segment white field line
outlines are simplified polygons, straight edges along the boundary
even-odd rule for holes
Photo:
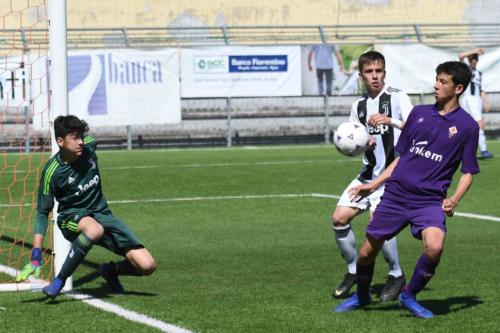
[[[103,301],[90,295],[79,293],[75,291],[65,292],[64,295],[81,301],[89,305],[104,311],[109,312],[122,317],[128,320],[156,328],[164,332],[175,333],[193,333],[192,331],[158,320],[137,312],[129,310],[115,304]],[[15,277],[17,273],[16,269],[6,266],[0,264],[0,272],[10,276]],[[41,284],[46,285],[46,281],[38,279],[30,279],[30,283],[35,283],[40,286]],[[34,291],[40,291],[40,289],[34,289]],[[23,286],[23,283],[19,284]]]
[[[315,198],[338,199],[341,197],[337,195],[316,193],[299,193],[297,194],[280,194],[258,195],[247,195],[225,196],[209,196],[187,197],[165,198],[158,198],[142,199],[138,200],[134,199],[122,200],[111,200],[107,202],[110,204],[123,204],[146,203],[180,202],[199,201],[228,200],[248,200],[255,199],[278,198],[293,198],[308,197]],[[484,215],[464,212],[455,212],[456,217],[457,216],[468,218],[496,222],[500,222],[500,217],[488,215]],[[0,204],[0,208],[9,207],[19,207],[19,204]],[[31,204],[22,204],[23,207],[33,206]]]
[[[71,292],[64,294],[81,301],[87,304],[107,312],[113,313],[126,319],[135,322],[147,325],[148,326],[156,328],[164,332],[177,333],[192,333],[192,331],[170,324],[164,322],[136,312],[129,310],[123,308],[115,304],[103,301],[103,300],[95,298],[89,295],[75,292]]]
[[[100,167],[100,170],[123,170],[146,169],[158,169],[189,168],[212,167],[229,167],[252,166],[263,166],[286,165],[309,164],[319,164],[339,162],[343,163],[346,162],[354,162],[359,163],[359,159],[351,158],[343,159],[309,160],[280,161],[245,162],[239,163],[204,163],[182,164],[175,165],[175,164],[140,165],[134,166],[106,167]],[[14,170],[6,170],[2,173],[9,174],[22,174],[26,173],[26,170],[20,169]]]
[[[237,163],[211,163],[187,164],[171,165],[167,164],[157,165],[143,165],[133,166],[111,167],[101,167],[100,170],[119,170],[140,169],[179,168],[188,168],[211,167],[233,167],[248,166],[285,165],[308,164],[317,164],[339,162],[354,162],[358,163],[360,160],[352,159],[346,159],[332,160],[306,160],[284,161],[265,161],[259,162]]]
[[[308,197],[312,196],[309,194],[272,194],[268,195],[248,195],[226,196],[188,197],[166,198],[158,198],[135,200],[111,200],[107,203],[114,204],[144,203],[170,202],[197,201],[227,200],[235,200],[256,199],[279,198],[287,198]]]
[[[170,148],[148,149],[136,149],[126,152],[129,153],[139,153],[152,152],[150,153],[164,152],[168,153],[173,152],[193,152],[216,151],[227,151],[250,150],[290,150],[313,149],[331,149],[335,150],[333,145],[319,144],[315,145],[313,144],[311,145],[295,145],[259,146],[244,146],[222,147],[211,147],[189,148]],[[123,150],[99,150],[99,154],[110,154],[123,153]]]
[[[454,216],[458,216],[473,219],[483,220],[496,222],[500,222],[500,217],[487,215],[483,215],[471,213],[461,212],[455,212]],[[311,196],[313,197],[324,198],[339,199],[340,197],[341,196],[326,194],[312,193]]]

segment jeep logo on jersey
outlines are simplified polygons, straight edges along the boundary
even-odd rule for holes
[[[82,185],[78,185],[78,190],[79,191],[75,192],[75,196],[79,196],[81,195],[88,190],[92,188],[97,186],[99,183],[99,176],[97,175],[95,175],[93,179],[92,179],[86,184]]]
[[[384,124],[382,124],[375,127],[368,125],[369,133],[371,135],[382,135],[389,131],[389,126]]]
[[[413,144],[411,148],[410,147],[410,152],[414,153],[416,155],[421,156],[425,158],[430,159],[436,162],[441,162],[443,158],[443,156],[439,154],[437,154],[425,149],[428,143],[428,141],[421,141],[417,142],[413,141]]]

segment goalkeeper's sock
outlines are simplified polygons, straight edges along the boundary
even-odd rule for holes
[[[92,247],[94,242],[85,234],[81,233],[72,244],[68,255],[57,277],[65,281],[68,277],[72,275],[75,270],[82,261]]]
[[[116,272],[117,275],[134,276],[140,276],[144,275],[141,271],[134,267],[129,261],[125,259],[114,264]]]

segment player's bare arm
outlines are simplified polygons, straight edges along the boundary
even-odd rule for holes
[[[309,50],[307,61],[308,61],[308,67],[309,71],[312,71],[313,69],[312,62],[313,54],[313,50]]]
[[[340,52],[337,50],[336,49],[335,54],[339,67],[339,70],[345,74],[347,74],[347,72],[344,65],[343,59]]]
[[[484,54],[484,49],[482,48],[475,48],[475,49],[462,52],[459,55],[459,59],[462,63],[463,62],[465,58],[475,54],[480,55]]]
[[[490,110],[490,104],[488,96],[485,91],[481,91],[480,96],[483,103],[483,111],[485,112],[489,112]]]
[[[401,129],[404,127],[405,122],[391,117],[389,117],[379,113],[376,113],[371,116],[368,121],[370,125],[375,127],[376,126],[385,124],[386,125],[392,126],[396,128]]]
[[[442,205],[443,209],[448,216],[453,216],[457,205],[467,192],[472,184],[473,180],[473,175],[469,173],[464,173],[461,177],[454,193],[451,197],[444,199]]]
[[[35,234],[33,238],[33,248],[41,248],[43,244],[44,239],[44,235],[40,234]]]
[[[399,157],[396,157],[392,163],[375,179],[372,182],[353,187],[349,189],[349,195],[352,201],[357,201],[364,197],[369,195],[374,192],[377,188],[383,184],[389,179],[399,160]]]

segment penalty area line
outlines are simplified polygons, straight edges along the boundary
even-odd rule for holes
[[[148,316],[131,310],[128,310],[122,307],[112,303],[104,301],[87,294],[80,293],[76,291],[70,291],[68,292],[64,292],[63,295],[73,298],[98,309],[111,313],[124,318],[130,321],[142,324],[151,327],[156,328],[164,332],[173,333],[193,333],[192,331],[170,324]],[[0,272],[10,276],[15,277],[17,273],[17,269],[0,264]],[[29,282],[39,284],[38,288],[33,291],[41,291],[41,284],[47,285],[47,282],[43,280],[30,278]],[[19,285],[24,285],[24,283],[19,283]]]
[[[472,219],[483,220],[487,221],[500,222],[500,217],[488,215],[484,215],[471,213],[463,212],[455,212],[454,215],[456,216],[468,218]],[[310,195],[313,197],[324,198],[339,199],[340,197],[341,196],[327,194],[313,193]]]

